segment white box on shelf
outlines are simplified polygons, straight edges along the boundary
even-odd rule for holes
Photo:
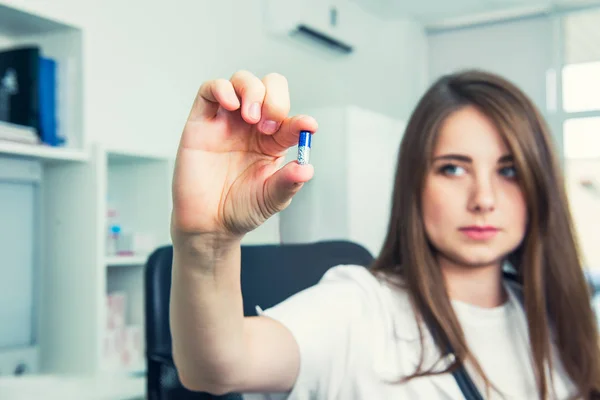
[[[112,292],[107,295],[107,331],[117,330],[125,327],[126,312],[127,300],[127,296],[125,292],[119,292]]]
[[[159,244],[155,234],[147,232],[135,232],[132,236],[132,242],[133,250],[135,254],[149,254],[157,248]]]
[[[120,334],[120,330],[112,329],[114,330],[105,330],[103,337],[103,345],[102,360],[102,364],[105,370],[109,371],[113,371],[117,369],[120,361],[118,345],[119,345],[118,336]]]
[[[141,325],[129,325],[124,328],[123,340],[124,338],[123,347],[121,353],[121,368],[129,371],[142,370],[144,361],[143,336],[143,330]]]

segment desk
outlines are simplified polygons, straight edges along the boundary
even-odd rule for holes
[[[0,400],[35,400],[39,399],[50,400],[131,400],[145,399],[146,385],[144,377],[136,377],[108,375],[88,376],[54,375],[27,375],[16,377],[12,376],[6,377],[0,377]]]

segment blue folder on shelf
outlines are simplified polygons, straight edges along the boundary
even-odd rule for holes
[[[57,88],[56,72],[57,68],[56,61],[50,58],[40,57],[39,62],[39,78],[38,82],[39,98],[39,131],[42,142],[52,146],[60,146],[64,144],[66,140],[58,135],[57,118],[57,100],[56,86]]]

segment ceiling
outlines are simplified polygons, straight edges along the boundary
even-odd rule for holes
[[[600,5],[600,0],[354,0],[364,9],[382,18],[392,18],[409,16],[418,20],[430,27],[454,26],[505,18],[530,15],[554,9],[567,9],[584,7],[592,5]]]

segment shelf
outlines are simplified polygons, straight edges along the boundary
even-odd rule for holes
[[[84,100],[83,95],[83,34],[81,29],[76,26],[55,18],[51,15],[41,15],[32,10],[31,6],[12,0],[7,2],[0,0],[0,50],[34,46],[39,48],[40,56],[51,59],[56,62],[55,83],[57,135],[65,139],[65,146],[55,147],[28,142],[12,142],[3,139],[10,139],[15,134],[14,129],[19,130],[18,126],[7,127],[9,136],[0,135],[3,140],[0,144],[0,156],[9,156],[34,159],[48,162],[83,161],[88,160],[83,109]],[[22,127],[26,130],[24,138],[29,138],[28,131],[37,130],[33,124],[31,128]],[[0,130],[4,130],[4,124],[0,124]],[[16,3],[12,7],[10,3]]]
[[[28,35],[45,34],[74,28],[74,26],[66,24],[62,22],[31,13],[25,10],[17,9],[6,5],[0,4],[0,34],[12,36]]]
[[[105,261],[106,265],[110,267],[129,266],[136,266],[136,265],[140,266],[145,265],[149,255],[132,255],[130,256],[108,256]]]
[[[124,149],[120,149],[108,148],[106,150],[109,163],[113,165],[118,165],[135,163],[154,162],[164,162],[171,159],[165,155],[149,152],[128,150]]]
[[[0,141],[0,155],[5,155],[19,157],[39,159],[43,161],[54,162],[62,161],[63,162],[79,162],[86,161],[88,157],[87,153],[81,150],[59,147],[53,147],[42,145],[25,144],[16,142],[4,141]]]

